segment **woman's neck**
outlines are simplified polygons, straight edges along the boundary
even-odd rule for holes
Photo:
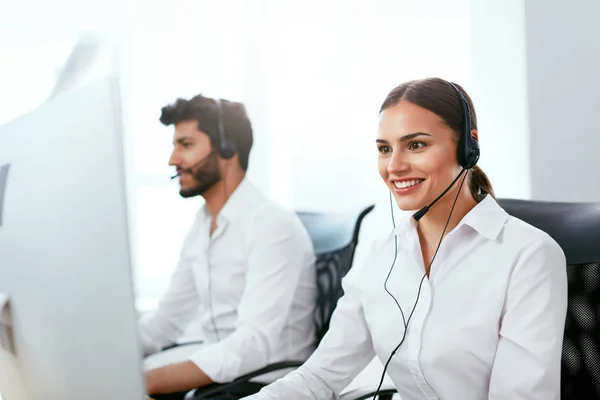
[[[453,205],[456,197],[456,190],[451,190],[422,217],[417,228],[421,240],[430,245],[439,243],[443,231],[444,237],[456,227],[464,217],[468,213],[478,204],[471,194],[466,184],[461,190],[460,194],[453,209]],[[450,212],[453,212],[449,221]]]

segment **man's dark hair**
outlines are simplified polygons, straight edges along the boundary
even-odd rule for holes
[[[198,122],[198,129],[208,135],[213,148],[219,151],[220,147],[217,104],[214,99],[205,97],[200,94],[188,100],[180,98],[173,103],[162,108],[160,122],[166,126],[176,125],[180,122],[194,120]],[[228,140],[234,143],[236,147],[240,166],[245,172],[248,168],[249,156],[253,141],[253,135],[251,123],[247,115],[245,107],[242,103],[221,100],[221,113],[225,136]]]

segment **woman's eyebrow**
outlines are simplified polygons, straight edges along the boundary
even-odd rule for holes
[[[400,142],[410,140],[420,136],[426,136],[431,137],[433,136],[429,134],[424,132],[417,132],[409,134],[402,136],[399,140]],[[381,139],[376,139],[376,143],[388,144],[389,143],[387,140]]]

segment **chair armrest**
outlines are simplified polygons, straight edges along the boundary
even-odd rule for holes
[[[342,394],[339,400],[362,400],[371,399],[374,397],[377,387],[375,386],[369,386],[365,387],[362,387],[351,390]],[[379,396],[385,395],[390,396],[397,393],[396,388],[390,383],[385,383],[384,383],[379,391]]]
[[[300,367],[305,361],[284,361],[270,364],[263,368],[239,377],[231,382],[219,384],[213,384],[200,388],[195,389],[187,393],[184,400],[192,400],[201,395],[204,396],[213,395],[220,392],[232,389],[238,385],[245,383],[254,378],[268,373],[284,369]]]

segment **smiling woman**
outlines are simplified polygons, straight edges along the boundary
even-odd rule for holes
[[[507,214],[494,199],[490,183],[482,172],[473,168],[479,157],[477,124],[473,104],[462,87],[437,78],[405,82],[391,91],[381,107],[377,143],[380,174],[401,209],[420,211],[408,214],[373,243],[364,262],[352,268],[343,281],[344,294],[333,315],[329,330],[313,355],[301,368],[262,390],[252,400],[335,398],[375,354],[404,400],[421,400],[427,398],[478,400],[493,398],[522,399],[525,392],[531,400],[558,400],[560,396],[561,354],[567,302],[566,260],[563,251],[553,239],[545,233]]]

